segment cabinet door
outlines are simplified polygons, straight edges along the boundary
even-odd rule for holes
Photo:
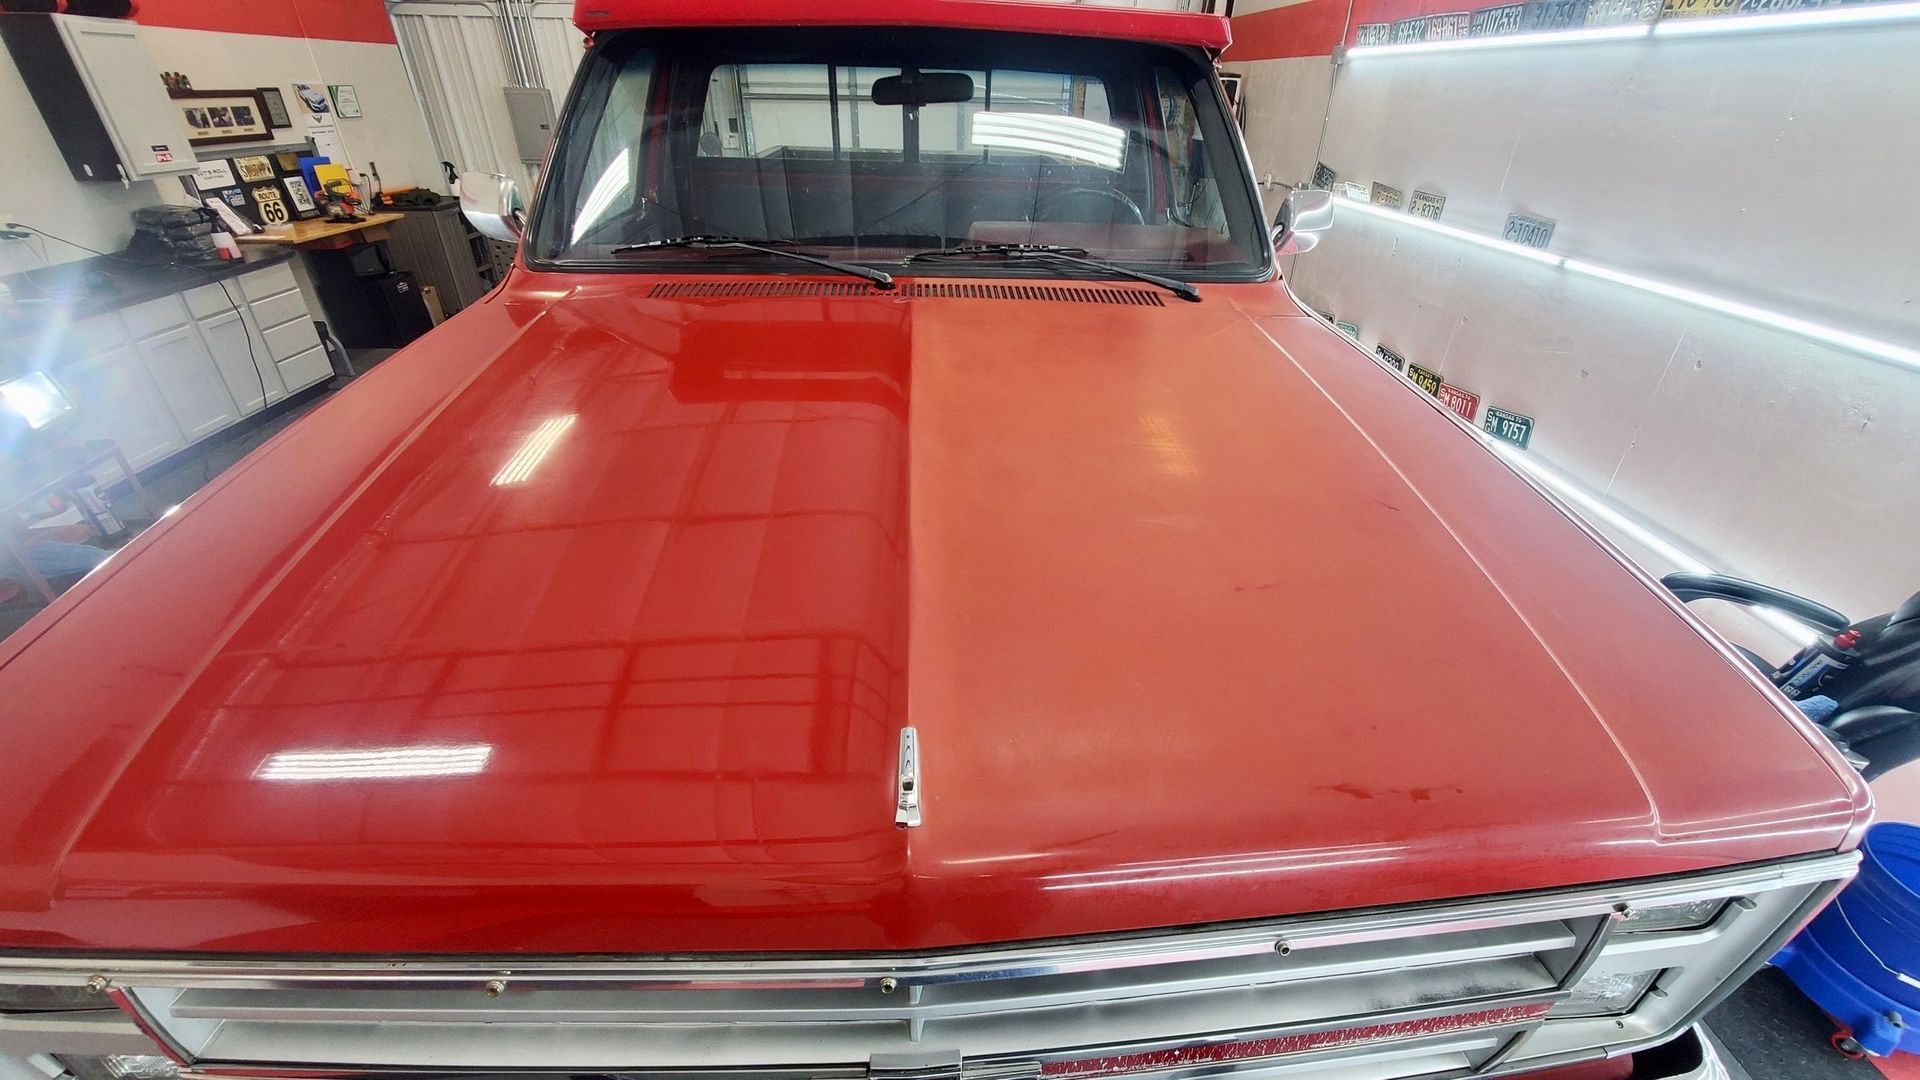
[[[139,35],[139,27],[133,21],[58,15],[55,20],[127,170],[132,179],[194,171],[197,163],[184,120],[160,80],[158,70]]]
[[[186,440],[163,403],[158,388],[132,344],[121,344],[57,365],[51,372],[76,407],[75,430],[82,438],[114,439],[134,467],[142,468],[185,446]]]
[[[276,364],[279,374],[291,392],[297,392],[334,377],[334,370],[323,346],[316,345],[311,348]]]
[[[247,320],[235,311],[230,310],[198,321],[200,332],[229,393],[242,415],[249,415],[286,395],[277,369],[265,343]]]
[[[192,324],[139,341],[138,347],[168,409],[190,444],[238,421],[240,414],[208,349]]]

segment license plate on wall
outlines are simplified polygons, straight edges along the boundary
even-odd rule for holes
[[[1376,181],[1372,185],[1370,191],[1370,201],[1374,204],[1396,209],[1401,207],[1403,200],[1403,194],[1401,190]]]
[[[1414,216],[1430,220],[1438,220],[1442,215],[1446,200],[1444,195],[1417,190],[1412,193],[1408,206],[1409,213]]]
[[[1590,0],[1529,0],[1522,15],[1521,30],[1527,32],[1561,30],[1585,25],[1585,16]]]
[[[1427,20],[1424,16],[1396,21],[1392,25],[1391,43],[1396,44],[1418,43],[1426,40]]]
[[[1664,0],[1661,13],[1663,18],[1690,18],[1715,17],[1734,13],[1739,10],[1741,0]]]
[[[1406,373],[1409,379],[1428,393],[1437,396],[1442,385],[1442,380],[1438,373],[1410,363],[1406,366]]]
[[[1482,422],[1482,428],[1493,437],[1512,444],[1522,449],[1527,449],[1535,423],[1534,418],[1489,405]]]
[[[1503,232],[1504,238],[1510,242],[1544,250],[1550,242],[1557,223],[1553,220],[1516,213],[1509,213]]]
[[[1469,422],[1473,421],[1479,406],[1479,399],[1478,395],[1448,383],[1442,383],[1435,394],[1442,404]]]
[[[1397,370],[1405,371],[1407,363],[1404,357],[1383,344],[1378,344],[1375,351],[1378,357]]]
[[[1473,14],[1469,28],[1469,36],[1489,36],[1517,32],[1522,24],[1523,13],[1527,5],[1523,3],[1517,3],[1480,9]]]

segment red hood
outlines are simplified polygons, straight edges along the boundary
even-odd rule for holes
[[[1208,286],[1206,303],[1153,306],[975,298],[647,296],[650,278],[518,274],[511,287],[383,365],[228,473],[3,646],[0,747],[17,787],[0,811],[0,946],[284,952],[625,952],[921,948],[1260,917],[1671,873],[1842,847],[1864,810],[1865,791],[1819,740],[1638,577],[1418,394],[1292,306],[1277,286]],[[892,826],[893,752],[905,723],[918,727],[927,801],[923,828]]]

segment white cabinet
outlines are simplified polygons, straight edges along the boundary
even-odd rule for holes
[[[123,182],[191,171],[198,166],[184,119],[168,92],[133,20],[22,12],[0,18],[0,35],[52,138],[77,180]],[[16,110],[4,120],[9,125],[30,122]]]
[[[199,331],[228,390],[243,415],[250,415],[285,396],[286,392],[276,368],[263,342],[249,320],[238,312],[230,310],[198,321]]]
[[[75,406],[75,431],[82,439],[114,439],[135,469],[151,465],[186,445],[186,438],[163,403],[159,389],[135,348],[128,342],[95,341],[99,350],[72,357],[53,367],[52,373]],[[100,476],[107,483],[118,477]]]
[[[289,267],[282,265],[244,275],[240,282],[240,291],[247,299],[248,316],[264,343],[264,359],[269,358],[287,394],[296,393],[332,377],[332,367],[322,347],[311,315]]]
[[[134,179],[193,171],[198,165],[180,112],[176,109],[142,40],[138,25],[131,20],[65,16],[52,16],[126,170]]]
[[[74,432],[84,439],[114,439],[135,468],[145,468],[290,396],[332,378],[333,370],[289,267],[279,264],[140,302],[43,331],[42,338],[0,339],[0,373],[9,372],[8,359],[30,355],[33,367],[51,374],[75,405]]]
[[[285,360],[278,361],[276,366],[281,377],[288,385],[309,386],[331,378],[334,373],[324,348],[318,344]]]
[[[222,376],[195,326],[181,325],[171,330],[140,340],[137,347],[159,389],[162,400],[189,442],[197,441],[239,420],[240,414]]]

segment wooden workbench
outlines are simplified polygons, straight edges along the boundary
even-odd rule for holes
[[[350,222],[331,221],[324,218],[293,222],[288,231],[280,233],[260,233],[237,237],[239,243],[284,245],[307,250],[332,250],[388,238],[386,226],[402,218],[399,212],[372,213],[363,220]]]

